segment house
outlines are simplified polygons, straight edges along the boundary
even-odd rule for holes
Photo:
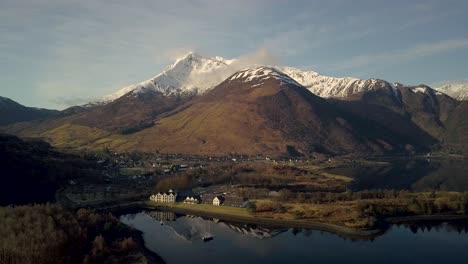
[[[248,198],[226,195],[227,196],[222,195],[208,194],[204,194],[201,199],[201,203],[206,204],[211,204],[217,206],[223,206],[238,207],[242,208],[246,206],[248,202]]]
[[[204,194],[201,196],[202,200],[201,198],[201,203],[206,204],[211,204],[212,206],[213,202],[213,201],[216,196],[217,195],[211,194]]]
[[[198,197],[193,196],[189,196],[185,198],[184,203],[189,204],[196,204],[200,203],[200,201]]]
[[[213,200],[212,204],[216,206],[221,206],[219,205],[223,204],[224,201],[224,197],[222,196],[215,196],[213,199]]]
[[[155,202],[172,203],[176,202],[177,196],[177,192],[172,191],[174,190],[170,190],[166,193],[158,193],[154,195],[154,194],[150,196],[150,200]]]

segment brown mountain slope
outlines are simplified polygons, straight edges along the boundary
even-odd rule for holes
[[[468,153],[468,119],[466,116],[468,112],[468,101],[464,101],[451,113],[446,122],[446,132],[444,136],[442,145],[449,151],[467,155]]]
[[[285,153],[289,150],[298,151],[305,154],[313,152],[342,153],[380,153],[394,151],[402,151],[409,146],[418,148],[425,144],[406,136],[395,137],[379,124],[336,109],[332,104],[321,98],[314,95],[284,74],[272,68],[260,67],[259,68],[246,70],[236,73],[204,96],[200,97],[188,107],[172,115],[158,120],[155,126],[134,134],[129,137],[132,142],[136,142],[135,148],[140,150],[170,152],[208,154],[240,153],[247,154],[272,154]]]
[[[65,147],[98,149],[107,148],[118,151],[137,151],[220,155],[229,153],[250,154],[309,154],[315,152],[338,154],[354,153],[369,154],[421,151],[425,151],[438,142],[412,122],[411,118],[405,110],[401,95],[391,86],[374,89],[363,95],[360,100],[350,101],[327,100],[316,96],[280,71],[266,66],[237,72],[208,93],[196,98],[163,96],[153,92],[137,94],[130,93],[109,104],[76,111],[67,116],[43,122],[24,123],[9,127],[6,131],[25,137],[41,137],[56,146]]]
[[[27,107],[16,102],[8,98],[0,96],[0,126],[5,125],[13,124],[14,123],[28,121],[32,120],[43,119],[55,116],[59,113],[59,111],[32,107]]]
[[[455,109],[458,104],[458,101],[444,94],[440,93],[425,85],[420,85],[418,86],[400,87],[399,89],[402,95],[402,100],[404,103],[405,110],[408,114],[413,122],[435,138],[441,139],[446,131],[445,127],[445,123],[451,112]]]
[[[191,96],[171,95],[167,96],[155,91],[145,90],[144,92],[138,93],[131,92],[110,103],[104,105],[96,106],[92,109],[73,116],[70,121],[75,124],[98,128],[108,131],[129,134],[152,125],[152,120],[160,114],[171,110],[183,104],[191,99]]]
[[[372,108],[372,111],[363,112],[364,116],[375,119],[376,115],[375,111],[379,112],[379,108],[385,108],[401,116],[400,117],[394,116],[396,118],[402,119],[402,122],[407,119],[432,137],[441,140],[445,132],[445,122],[450,114],[460,102],[444,94],[440,93],[429,87],[424,85],[414,86],[405,86],[400,84],[392,85],[387,82],[381,81],[381,85],[377,88],[367,91],[357,100],[352,102],[364,103],[368,108]],[[388,125],[385,119],[378,121],[383,125]],[[342,102],[346,105],[353,105],[353,103]],[[404,132],[402,127],[397,133]],[[352,111],[358,109],[351,109]]]
[[[144,129],[153,125],[154,118],[161,114],[174,109],[190,100],[192,96],[187,94],[183,96],[179,95],[170,95],[166,96],[154,91],[145,91],[141,93],[135,94],[131,92],[108,104],[84,107],[72,107],[61,112],[54,117],[49,119],[18,123],[1,128],[2,131],[24,137],[39,137],[55,145],[66,147],[82,147],[87,145],[93,149],[97,143],[100,147],[100,139],[106,138],[110,136],[121,139],[123,134],[127,135]]]

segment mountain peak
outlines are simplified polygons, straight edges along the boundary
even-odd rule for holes
[[[292,84],[297,86],[301,86],[300,84],[290,77],[281,71],[273,67],[265,66],[259,66],[257,67],[249,68],[239,71],[230,77],[227,81],[231,81],[254,82],[252,81],[258,82],[265,81],[273,78],[285,83]]]
[[[447,82],[439,84],[435,89],[436,90],[459,100],[468,100],[468,82],[466,81],[453,81],[451,82]]]
[[[234,61],[234,59],[230,60],[224,58],[220,56],[211,57],[207,57],[200,55],[200,54],[193,51],[190,51],[183,56],[178,58],[172,65],[167,68],[172,68],[181,63],[197,65],[198,64],[215,63],[228,65]]]
[[[167,67],[164,71],[152,78],[143,82],[123,88],[112,94],[105,96],[99,101],[92,104],[109,103],[131,92],[134,94],[140,94],[149,91],[153,91],[161,93],[164,95],[170,95],[184,93],[190,94],[195,91],[202,92],[218,84],[221,80],[209,78],[209,74],[219,69],[223,69],[234,60],[227,60],[221,57],[208,58],[192,51],[177,59],[172,65]]]
[[[189,51],[189,52],[182,56],[176,59],[172,66],[176,65],[182,61],[187,61],[198,60],[203,58],[204,57],[193,51]]]

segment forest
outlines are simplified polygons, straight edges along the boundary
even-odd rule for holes
[[[13,264],[72,263],[82,263],[86,264],[97,263],[147,263],[147,258],[142,254],[137,232],[122,224],[112,215],[98,213],[92,210],[80,209],[75,212],[68,211],[58,205],[48,203],[40,205],[0,207],[0,260],[1,264]]]

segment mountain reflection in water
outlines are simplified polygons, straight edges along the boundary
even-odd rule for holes
[[[201,217],[177,215],[171,212],[145,211],[137,213],[122,215],[119,219],[124,223],[134,227],[142,232],[147,248],[157,253],[168,263],[289,263],[293,261],[297,263],[406,263],[463,263],[468,257],[468,252],[465,247],[468,243],[468,222],[463,220],[450,223],[437,222],[409,223],[390,226],[378,236],[361,239],[351,238],[313,230],[263,227],[237,223],[230,223],[214,219],[205,219]],[[202,238],[207,233],[214,235],[214,240],[208,243],[203,243]]]
[[[278,229],[257,227],[252,225],[232,223],[223,222],[217,219],[205,219],[201,217],[189,215],[183,216],[179,216],[172,212],[166,211],[145,211],[144,214],[152,218],[158,222],[162,221],[165,228],[170,229],[174,232],[174,234],[188,241],[200,241],[202,237],[208,234],[212,235],[213,232],[222,229],[229,229],[244,235],[249,235],[254,237],[263,239],[266,238],[270,238],[288,230],[284,228],[276,228]],[[212,227],[214,223],[216,227]]]

